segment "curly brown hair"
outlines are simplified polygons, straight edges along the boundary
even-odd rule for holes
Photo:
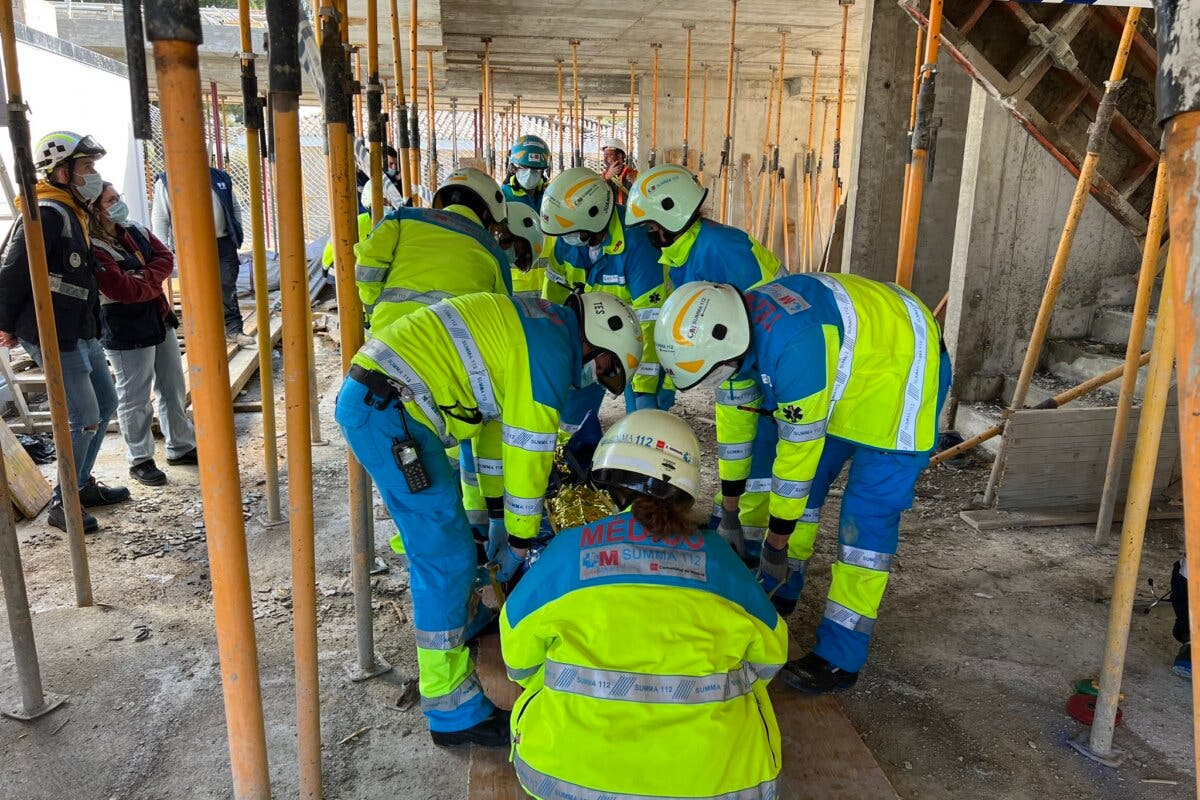
[[[694,534],[698,527],[691,514],[693,504],[690,498],[685,497],[670,501],[658,499],[647,495],[640,495],[631,503],[630,510],[635,519],[648,531],[656,541],[669,536]]]

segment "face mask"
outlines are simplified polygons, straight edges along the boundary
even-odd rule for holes
[[[673,241],[670,234],[660,228],[654,227],[647,230],[649,240],[655,248],[662,250],[669,246]]]
[[[529,190],[535,189],[540,185],[542,178],[542,173],[541,169],[523,168],[516,169],[516,177],[517,181],[524,189]]]
[[[102,176],[96,173],[91,173],[83,176],[84,183],[74,187],[79,196],[89,203],[94,201],[102,194],[104,182]]]
[[[732,364],[721,364],[714,368],[705,379],[700,382],[697,387],[710,391],[714,391],[722,384],[729,380],[736,372],[736,367]]]
[[[585,234],[577,232],[561,235],[562,241],[569,246],[574,247],[583,247],[586,243]]]
[[[386,175],[390,178],[395,178],[397,174],[397,170],[393,169],[386,169]]]
[[[108,217],[113,223],[123,225],[127,222],[129,213],[129,208],[124,201],[118,201],[107,209]]]
[[[597,369],[595,360],[591,360],[584,364],[581,371],[581,375],[579,384],[579,388],[585,388],[594,385],[598,382]]]

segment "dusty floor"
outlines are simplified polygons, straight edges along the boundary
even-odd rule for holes
[[[841,698],[848,713],[903,798],[1181,798],[1191,796],[1190,688],[1168,669],[1175,651],[1168,605],[1135,617],[1124,689],[1126,724],[1117,730],[1117,744],[1130,752],[1128,764],[1116,772],[1081,758],[1065,744],[1080,728],[1062,711],[1074,681],[1097,671],[1107,617],[1106,597],[1116,550],[1093,548],[1089,528],[1068,528],[975,532],[957,517],[987,477],[981,464],[960,472],[942,468],[922,480],[916,507],[904,520],[901,549],[868,667],[856,689]],[[133,502],[101,513],[102,531],[87,538],[97,608],[74,609],[67,545],[43,516],[19,528],[46,689],[71,697],[66,706],[31,725],[0,719],[0,798],[7,800],[173,800],[232,797],[204,541],[194,469],[167,467],[172,482],[161,490],[135,486]],[[348,586],[344,454],[331,414],[338,368],[334,348],[322,343],[318,356],[323,432],[332,443],[314,449],[315,468],[325,794],[330,800],[465,797],[468,755],[432,747],[419,712],[390,709],[415,671],[405,572],[397,566],[375,580],[377,650],[397,668],[385,678],[356,685],[343,671],[354,652],[352,601]],[[297,795],[287,527],[265,529],[259,416],[245,413],[237,418],[263,692],[274,793],[280,799]],[[837,499],[830,500],[802,607],[790,622],[805,646],[820,615],[836,541]],[[1178,523],[1151,523],[1142,574],[1165,589],[1183,535]],[[121,439],[110,435],[96,472],[103,481],[126,483]],[[682,408],[713,452],[712,412],[704,397],[683,396]],[[0,703],[17,703],[7,626],[0,629]],[[377,545],[386,558],[391,523],[377,522]],[[715,464],[708,463],[705,477],[715,486]]]

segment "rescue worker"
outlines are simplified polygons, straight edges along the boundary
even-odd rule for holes
[[[550,183],[543,198],[541,213],[543,234],[557,237],[548,267],[543,297],[559,303],[572,291],[605,292],[621,298],[636,310],[647,345],[638,371],[626,393],[626,412],[660,405],[656,394],[661,387],[661,373],[653,347],[653,327],[665,296],[664,271],[644,229],[626,229],[622,222],[623,210],[615,201],[613,189],[599,174],[585,167],[573,167],[556,176]],[[600,439],[598,412],[604,393],[594,387],[575,396],[564,420],[564,431],[575,435],[585,423],[589,430],[578,441],[587,450]]]
[[[511,294],[512,289],[507,257],[495,239],[506,219],[506,206],[500,188],[490,176],[477,169],[465,168],[454,171],[433,196],[432,208],[402,208],[390,211],[368,236],[355,246],[357,287],[370,326],[382,328],[417,307],[452,296],[481,291]]]
[[[507,203],[508,218],[506,222],[507,234],[502,237],[500,242],[509,258],[514,296],[540,298],[545,280],[547,257],[545,250],[548,241],[542,234],[539,215],[526,204],[519,202]]]
[[[663,164],[648,170],[633,184],[626,213],[626,227],[644,225],[652,243],[661,250],[661,262],[668,270],[669,286],[681,286],[694,280],[730,284],[743,293],[757,285],[781,277],[784,272],[776,255],[744,231],[703,217],[701,210],[707,193],[691,172],[679,165]],[[776,443],[775,427],[770,418],[754,413],[762,401],[753,375],[739,376],[717,388],[715,415],[722,492],[717,496],[710,525],[730,532],[741,529],[747,544],[743,554],[750,563],[756,562],[768,522],[771,473]]]
[[[737,373],[758,375],[762,414],[771,414],[778,429],[768,527],[759,565],[763,586],[785,618],[796,608],[827,490],[848,460],[851,464],[840,517],[838,562],[833,565],[828,600],[812,652],[786,666],[784,680],[803,691],[817,693],[852,687],[862,669],[897,545],[901,513],[912,506],[915,482],[927,465],[937,438],[937,419],[950,379],[950,364],[932,314],[910,291],[851,275],[791,275],[741,294],[731,285],[696,282],[679,287],[665,305],[656,332],[656,345],[663,365],[681,391],[706,383],[724,383]],[[736,551],[743,544],[734,534],[729,541]]]
[[[545,141],[536,135],[523,135],[510,148],[508,167],[508,174],[502,187],[506,200],[510,203],[523,203],[537,213],[547,184],[547,176],[550,166],[551,156],[549,148]]]
[[[628,162],[625,143],[616,138],[610,138],[603,143],[602,152],[604,168],[603,175],[604,179],[612,184],[616,193],[617,203],[623,205],[638,176],[638,172]]]
[[[362,242],[369,236],[373,228],[373,218],[370,210],[357,215],[358,242]],[[327,271],[333,267],[335,255],[333,238],[331,233],[326,243],[322,258],[323,268]],[[371,208],[373,188],[372,182],[369,178],[362,190],[360,203],[367,208]],[[384,200],[385,213],[393,209],[385,193]]]
[[[610,491],[623,512],[558,534],[507,600],[501,614],[501,644],[508,675],[525,689],[512,711],[513,766],[525,790],[535,798],[777,798],[781,758],[780,735],[766,686],[787,659],[788,629],[745,566],[715,533],[696,530],[689,513],[700,488],[698,439],[683,420],[662,410],[641,410],[622,418],[605,434],[594,456],[592,481]]]
[[[566,308],[538,300],[514,300],[499,294],[477,293],[423,306],[374,333],[355,356],[339,395],[335,415],[351,450],[371,476],[400,531],[409,562],[421,701],[435,744],[507,745],[509,720],[483,694],[465,643],[493,617],[481,607],[470,608],[477,563],[471,529],[459,501],[458,484],[442,448],[478,435],[483,423],[497,421],[503,430],[503,528],[508,534],[492,565],[499,581],[508,580],[520,567],[539,528],[544,495],[552,466],[560,414],[570,389],[596,382],[618,395],[638,365],[644,343],[633,312],[618,299],[600,293],[571,297]]]
[[[57,130],[42,137],[34,147],[35,168],[42,177],[35,186],[50,278],[52,304],[67,403],[71,438],[85,533],[99,529],[98,520],[85,509],[123,502],[131,498],[128,488],[97,483],[92,471],[112,417],[118,407],[118,398],[100,341],[100,302],[90,231],[85,208],[102,194],[104,182],[94,165],[107,152],[91,136]],[[44,365],[32,295],[23,219],[17,216],[0,259],[0,347],[14,348],[19,342],[40,367]],[[60,485],[56,485],[46,520],[51,526],[66,531],[66,521]]]

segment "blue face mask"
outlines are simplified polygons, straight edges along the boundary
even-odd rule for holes
[[[574,247],[583,247],[586,243],[585,234],[577,232],[572,232],[561,236],[562,241],[569,246]]]
[[[93,202],[102,195],[104,182],[102,176],[97,173],[91,173],[83,176],[83,184],[74,187],[79,196],[89,203]]]
[[[119,200],[107,209],[107,213],[110,220],[115,224],[124,225],[128,221],[129,211],[129,207],[123,200]]]

